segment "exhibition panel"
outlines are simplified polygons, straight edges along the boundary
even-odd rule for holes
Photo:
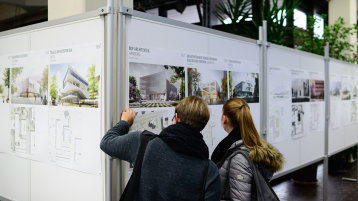
[[[0,195],[12,200],[82,200],[86,194],[86,200],[102,200],[104,195],[101,153],[99,145],[102,130],[101,121],[102,117],[101,106],[104,64],[104,18],[93,12],[71,18],[67,18],[53,22],[47,22],[2,33],[0,37],[0,46],[5,48],[0,48],[0,93],[0,118],[1,122],[0,149],[1,176],[0,185]],[[78,191],[78,186],[88,186]]]

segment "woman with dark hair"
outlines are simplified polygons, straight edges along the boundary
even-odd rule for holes
[[[281,169],[284,163],[284,159],[281,153],[275,148],[261,138],[256,129],[251,115],[249,106],[243,99],[237,98],[233,98],[225,102],[222,112],[221,122],[224,129],[229,135],[220,142],[214,151],[211,158],[218,166],[221,179],[221,188],[222,196],[221,200],[230,200],[234,201],[241,200],[256,200],[255,186],[249,161],[241,153],[234,152],[239,149],[244,151],[248,151],[250,159],[258,165],[261,173],[268,182],[271,178],[273,173]]]

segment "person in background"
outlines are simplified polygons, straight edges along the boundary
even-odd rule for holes
[[[225,102],[222,112],[221,121],[223,128],[229,135],[221,141],[215,149],[211,157],[211,158],[218,166],[221,179],[221,184],[222,200],[243,201],[256,200],[256,191],[254,181],[252,177],[252,171],[249,162],[241,153],[234,154],[233,152],[238,149],[249,151],[249,156],[252,161],[258,165],[261,173],[268,182],[271,178],[273,173],[281,169],[284,163],[284,159],[281,153],[275,148],[261,138],[256,129],[252,118],[248,104],[241,98],[233,98]]]
[[[205,181],[204,197],[206,201],[219,201],[221,196],[220,187],[220,178],[216,164],[209,160],[209,152],[207,147],[200,132],[206,125],[210,117],[210,113],[207,105],[201,98],[190,96],[179,102],[175,109],[175,115],[173,118],[173,125],[167,127],[155,138],[148,143],[144,156],[141,173],[139,189],[136,199],[138,201],[198,201],[201,196],[203,183]],[[140,144],[140,137],[143,131],[136,131],[128,132],[135,118],[135,113],[130,109],[126,109],[122,114],[120,121],[104,135],[100,145],[101,149],[107,154],[132,163],[135,161]]]

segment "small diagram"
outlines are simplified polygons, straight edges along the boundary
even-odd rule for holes
[[[71,162],[76,161],[76,157],[83,155],[77,148],[76,150],[76,146],[81,140],[81,138],[77,138],[73,135],[71,121],[71,116],[68,110],[52,110],[49,114],[49,128],[51,151],[50,150],[51,156],[51,160],[54,161]]]
[[[310,88],[310,100],[311,102],[316,101],[324,101],[324,80],[309,80]]]
[[[36,120],[34,108],[24,107],[12,107],[11,110],[11,152],[30,154],[34,153],[36,146],[36,131],[35,120]]]
[[[321,129],[321,125],[323,125],[322,119],[323,120],[321,116],[324,115],[320,113],[320,108],[318,104],[311,104],[310,107],[311,111],[310,126],[310,130],[313,131],[320,131]]]
[[[350,119],[352,123],[354,122],[357,122],[357,103],[356,101],[352,101],[351,104],[351,108],[350,112],[351,110]]]
[[[136,117],[134,122],[130,129],[131,130],[147,130],[152,132],[158,134],[165,128],[172,124],[172,117],[168,117],[168,111],[163,110],[161,111],[155,110],[157,111],[135,111],[136,113]]]
[[[342,82],[342,86],[341,97],[342,100],[350,100],[351,98],[351,90],[350,83],[346,82]]]
[[[0,104],[9,103],[10,99],[9,100],[10,88],[10,68],[0,68]]]
[[[310,100],[309,79],[293,79],[292,82],[292,102],[309,102]]]
[[[259,101],[259,75],[258,73],[238,72],[231,71],[230,73],[229,71],[229,77],[233,78],[232,79],[228,79],[232,81],[232,93],[229,97],[236,97],[244,99],[246,102],[251,103],[258,103]]]
[[[85,107],[91,107],[98,108],[99,85],[100,77],[99,69],[93,64],[69,63],[65,63],[61,64],[50,64],[49,83],[49,105],[56,106],[62,106]]]
[[[206,69],[192,68],[188,68],[188,96],[196,96],[200,97],[204,100],[210,105],[223,104],[228,98],[228,88],[227,75],[227,71],[214,70]]]
[[[341,81],[331,81],[330,84],[330,94],[332,98],[339,99],[341,95],[342,84]]]
[[[296,105],[292,105],[292,128],[291,135],[294,139],[295,138],[302,136],[304,132],[304,118],[305,112],[303,109],[303,105],[301,104],[294,104]]]
[[[278,108],[274,108],[273,110],[270,110],[269,123],[269,131],[270,137],[269,135],[270,141],[271,142],[275,142],[281,137],[283,128],[283,119],[282,119],[284,116],[284,108],[282,107]]]
[[[11,79],[10,77],[11,83],[11,103],[23,104],[47,105],[48,99],[48,65],[40,69],[28,68],[19,67],[11,68]]]
[[[180,100],[182,100],[185,96],[185,71],[184,67],[165,65],[160,65],[139,63],[131,62],[129,65],[129,106],[133,108],[144,107],[169,107],[176,106]]]
[[[352,88],[352,98],[355,99],[357,98],[358,88],[357,90],[357,85],[353,85]]]

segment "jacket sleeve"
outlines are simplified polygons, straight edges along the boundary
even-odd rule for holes
[[[234,201],[251,200],[251,195],[252,175],[252,171],[249,163],[245,157],[241,154],[240,153],[238,154],[232,158],[230,166],[229,175],[229,190],[231,200]]]
[[[206,183],[205,200],[206,201],[219,201],[221,196],[221,185],[220,176],[216,165],[211,161],[209,161],[208,174]]]
[[[134,162],[138,153],[140,142],[140,138],[141,132],[139,131],[129,132],[129,124],[125,121],[121,120],[113,128],[109,129],[102,139],[100,144],[100,148],[107,154],[111,156],[116,157],[122,160],[125,160],[132,163]]]

